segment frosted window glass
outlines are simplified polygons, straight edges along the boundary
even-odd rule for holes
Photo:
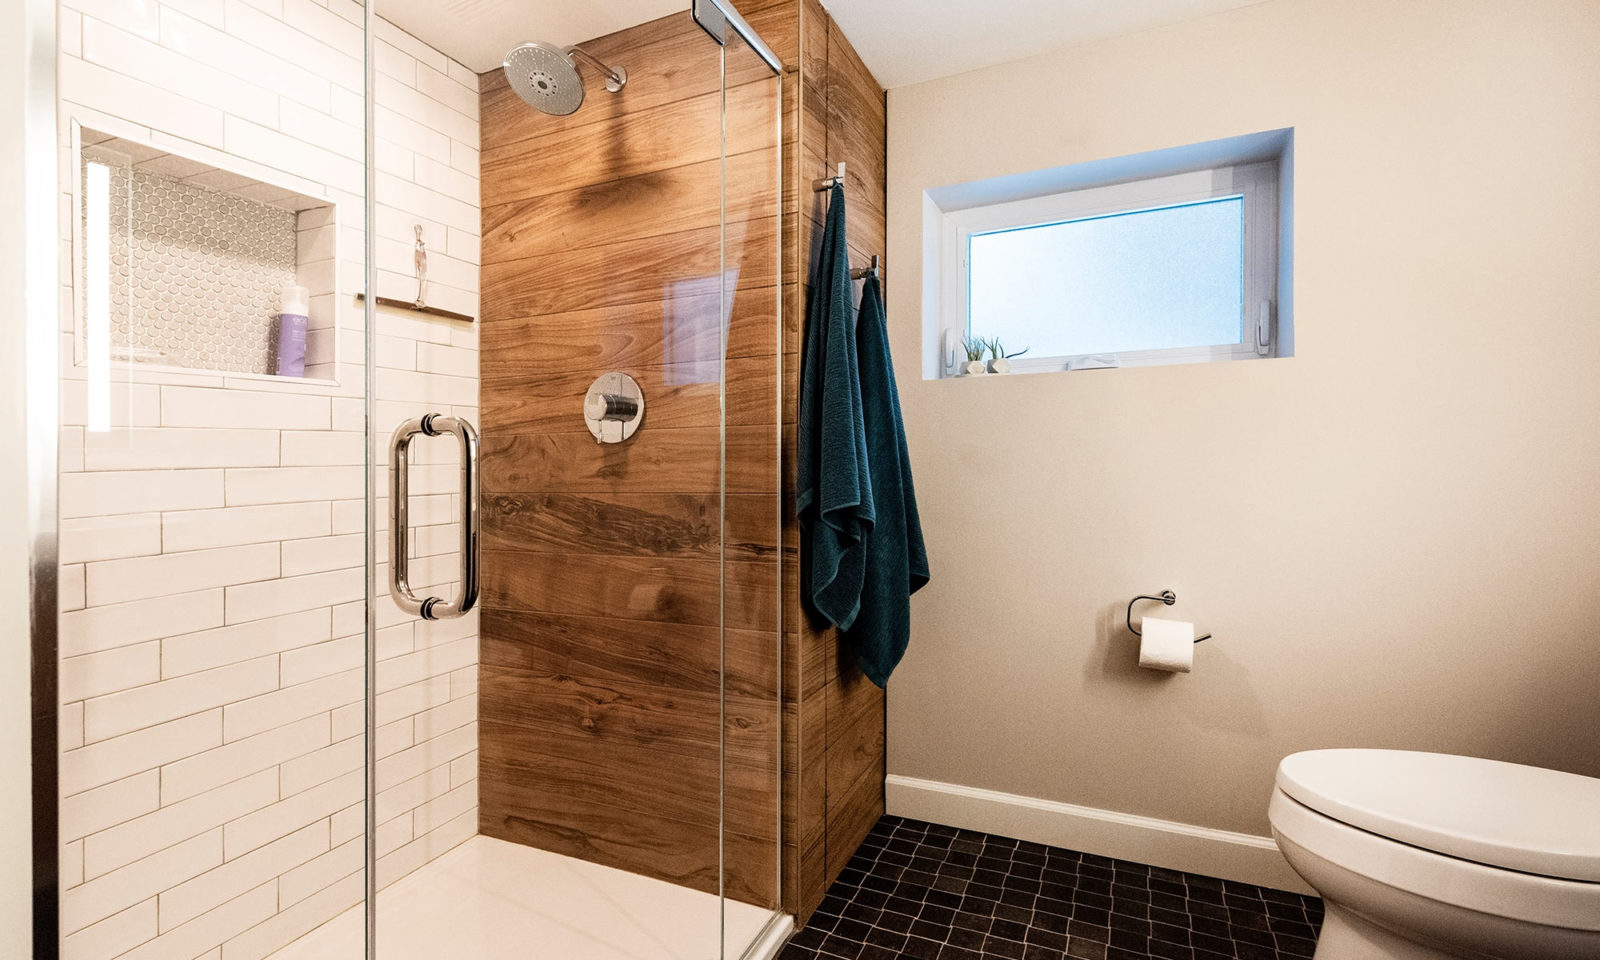
[[[1227,197],[1201,202],[971,236],[969,251],[970,333],[981,338],[999,337],[1008,352],[1028,347],[1030,358],[1231,344],[1242,342],[1243,256],[1243,198]]]

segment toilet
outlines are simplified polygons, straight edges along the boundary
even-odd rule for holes
[[[1496,960],[1600,960],[1600,779],[1497,761],[1431,753],[1368,749],[1334,749],[1296,753],[1281,761],[1268,813],[1273,835],[1286,860],[1324,899],[1326,914],[1314,960],[1444,960],[1448,958],[1492,958]]]

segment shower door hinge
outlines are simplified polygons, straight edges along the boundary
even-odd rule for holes
[[[726,45],[728,21],[726,14],[713,0],[693,0],[691,10],[694,21],[709,35],[721,45]]]

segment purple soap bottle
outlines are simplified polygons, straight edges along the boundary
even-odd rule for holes
[[[309,289],[303,286],[289,285],[283,288],[280,302],[276,373],[280,376],[304,377],[305,372],[306,343],[309,308]]]

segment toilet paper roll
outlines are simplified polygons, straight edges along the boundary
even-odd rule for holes
[[[1190,622],[1144,617],[1141,626],[1142,631],[1139,666],[1149,669],[1172,672],[1191,672],[1194,654],[1194,625]]]

